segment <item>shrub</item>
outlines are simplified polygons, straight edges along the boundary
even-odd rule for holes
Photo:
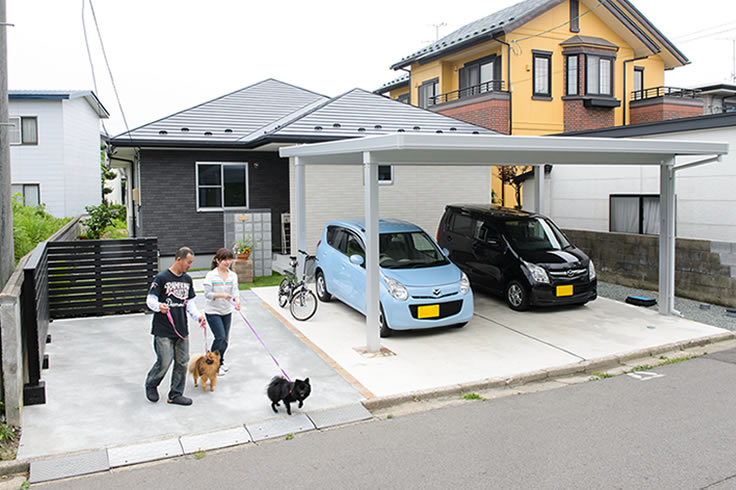
[[[47,239],[67,223],[71,218],[55,218],[47,213],[43,205],[33,207],[23,205],[21,195],[15,194],[12,200],[14,247],[14,251],[15,263],[17,264],[20,259],[36,247],[39,242]]]
[[[121,205],[111,205],[104,201],[102,204],[95,206],[86,206],[85,209],[90,217],[81,222],[87,229],[85,236],[90,239],[100,239],[105,231],[114,224],[115,220],[120,220],[125,221],[126,217],[126,208]]]

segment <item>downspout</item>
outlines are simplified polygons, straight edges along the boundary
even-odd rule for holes
[[[626,83],[627,77],[626,64],[635,61],[646,59],[648,58],[648,55],[642,56],[635,58],[623,61],[623,117],[622,126],[627,125],[626,118],[627,96],[627,92]]]

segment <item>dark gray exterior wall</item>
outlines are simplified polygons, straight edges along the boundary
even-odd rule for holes
[[[271,209],[272,214],[273,244],[274,249],[281,250],[281,213],[289,211],[289,178],[288,159],[282,159],[273,152],[262,152],[141,149],[140,154],[141,203],[139,225],[135,235],[145,237],[157,237],[161,256],[172,256],[180,246],[188,246],[198,254],[213,254],[219,247],[232,245],[224,243],[223,212],[196,212],[196,202],[195,168],[198,161],[221,162],[248,162],[249,204],[252,209]]]

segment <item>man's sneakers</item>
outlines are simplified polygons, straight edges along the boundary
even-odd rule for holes
[[[169,399],[168,398],[168,403],[177,405],[188,406],[192,404],[192,399],[184,396],[182,395],[178,395],[173,398]]]
[[[159,399],[159,395],[158,391],[156,387],[146,387],[146,396],[149,401],[154,403],[158,401]]]

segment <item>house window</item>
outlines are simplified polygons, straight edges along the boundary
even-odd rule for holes
[[[500,79],[500,62],[495,55],[466,63],[459,71],[459,85],[460,89],[459,94],[460,98],[479,94],[495,90],[501,88],[494,85],[494,80]]]
[[[430,106],[435,104],[437,102],[432,98],[438,95],[439,84],[439,80],[440,79],[436,78],[431,80],[426,81],[421,84],[418,90],[419,107],[426,108]]]
[[[534,89],[533,96],[551,97],[551,53],[547,52],[541,52],[535,51],[533,55],[533,71]]]
[[[659,195],[610,195],[610,204],[609,227],[611,232],[618,232],[657,235],[659,234]]]
[[[393,184],[393,170],[391,165],[378,165],[378,184]]]
[[[612,59],[594,55],[586,55],[587,61],[586,79],[587,81],[587,94],[613,96],[612,90],[613,80]]]
[[[579,0],[570,0],[569,5],[570,22],[569,27],[570,32],[580,32],[579,21]]]
[[[567,95],[578,95],[578,55],[571,55],[566,57],[567,59]]]
[[[20,202],[26,206],[39,206],[41,202],[40,199],[40,184],[11,184],[11,194],[20,196]]]
[[[37,117],[23,116],[17,116],[15,117],[9,117],[9,143],[12,145],[38,145]]]
[[[247,163],[196,162],[197,182],[197,209],[220,210],[227,208],[248,207],[248,174]]]
[[[400,95],[396,98],[397,101],[408,104],[410,103],[410,94],[408,93]]]
[[[644,80],[644,67],[634,67],[634,100],[639,100],[643,98]]]

